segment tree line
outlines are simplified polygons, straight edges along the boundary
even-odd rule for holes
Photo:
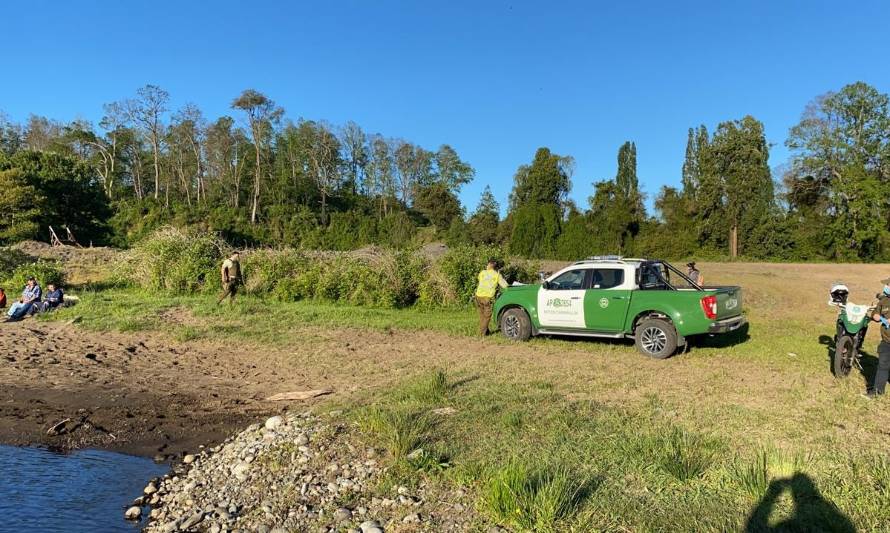
[[[169,92],[152,84],[138,89],[132,97],[104,105],[102,118],[96,125],[80,120],[64,123],[34,114],[22,125],[0,116],[0,244],[35,238],[47,240],[47,226],[69,227],[80,240],[127,246],[162,225],[193,226],[217,233],[237,245],[281,245],[344,250],[375,244],[401,248],[440,239],[449,243],[500,244],[520,256],[570,259],[606,253],[668,257],[742,257],[779,260],[886,260],[890,255],[890,108],[887,95],[860,81],[813,99],[786,138],[791,158],[773,175],[763,124],[752,116],[721,122],[711,132],[705,125],[689,128],[680,186],[665,186],[654,195],[654,212],[649,214],[637,172],[637,147],[630,141],[618,148],[615,176],[593,183],[586,209],[569,200],[575,160],[542,147],[515,172],[505,218],[488,186],[472,210],[465,209],[457,198],[461,187],[475,178],[475,169],[448,144],[429,149],[401,138],[368,133],[353,121],[341,126],[305,119],[290,120],[272,99],[253,89],[245,90],[230,101],[231,114],[209,120],[194,103],[172,111]]]

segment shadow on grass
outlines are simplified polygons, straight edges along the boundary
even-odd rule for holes
[[[850,519],[839,510],[836,505],[822,497],[813,480],[806,474],[798,472],[789,478],[775,479],[770,483],[764,496],[750,514],[745,527],[746,533],[825,531],[840,533],[855,533],[856,529]],[[779,498],[786,491],[790,491],[793,503],[792,516],[770,525],[770,516]]]
[[[866,388],[869,389],[873,387],[875,376],[877,370],[878,358],[865,351],[859,350],[861,367],[859,371]],[[833,366],[836,349],[835,339],[827,335],[820,335],[819,342],[827,347],[827,361],[830,373],[834,374],[834,366]]]
[[[744,343],[750,340],[749,329],[751,325],[747,323],[735,331],[721,334],[695,336],[688,339],[690,348],[726,348]]]

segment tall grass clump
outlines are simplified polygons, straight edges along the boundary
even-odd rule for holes
[[[399,461],[405,460],[411,453],[422,448],[432,442],[432,432],[434,428],[434,421],[428,413],[422,410],[403,407],[385,408],[377,406],[369,409],[362,418],[361,425],[367,430],[375,434],[394,460]]]
[[[681,482],[702,477],[714,460],[714,451],[711,443],[699,436],[679,428],[674,428],[661,444],[662,451],[659,460],[661,468]]]
[[[742,457],[736,457],[730,466],[728,472],[731,484],[750,496],[757,498],[764,494],[771,480],[775,478],[789,478],[796,473],[807,469],[808,457],[798,453],[790,453],[774,449],[764,448],[757,451],[753,460]]]
[[[419,403],[431,405],[440,402],[446,398],[451,389],[446,372],[441,369],[436,369],[427,374],[423,375],[396,391],[396,397],[403,401],[413,401]]]
[[[753,460],[745,461],[739,458],[737,458],[730,468],[730,476],[733,485],[737,487],[749,495],[756,498],[762,496],[765,492],[768,486],[770,478],[769,469],[769,453],[765,450],[759,450]]]
[[[581,503],[585,483],[574,476],[566,466],[530,467],[525,463],[515,459],[490,475],[482,490],[482,500],[484,508],[498,521],[524,530],[539,531],[555,531],[559,521],[569,517]]]
[[[194,293],[203,289],[218,288],[218,270],[220,262],[226,251],[227,245],[219,239],[209,234],[167,227],[158,230],[136,244],[120,267],[116,277],[121,280],[146,289],[170,291],[180,293]]]

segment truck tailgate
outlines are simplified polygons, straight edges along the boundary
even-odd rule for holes
[[[741,287],[735,286],[729,286],[725,287],[710,287],[705,290],[714,291],[717,301],[717,320],[739,316],[742,312],[742,291]]]

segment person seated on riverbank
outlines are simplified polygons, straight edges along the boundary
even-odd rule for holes
[[[3,288],[1,286],[0,289],[0,308],[5,308],[7,305],[7,298]]]
[[[39,304],[42,295],[41,288],[33,276],[27,279],[27,283],[23,290],[20,300],[12,305],[7,313],[8,320],[15,320],[23,318],[32,308],[35,304]]]
[[[64,303],[64,294],[61,288],[57,288],[55,284],[49,283],[47,286],[47,292],[43,301],[32,306],[31,313],[51,311],[63,305]]]

